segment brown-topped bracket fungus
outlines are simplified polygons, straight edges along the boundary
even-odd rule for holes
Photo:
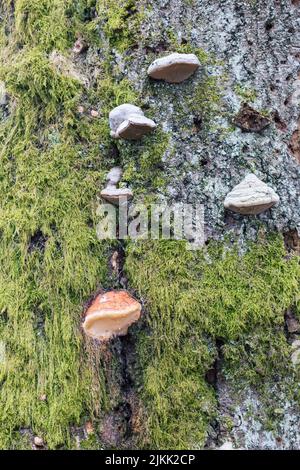
[[[109,116],[109,120],[111,132],[111,137],[119,139],[138,140],[155,129],[156,125],[154,121],[145,117],[143,111],[138,107],[131,104],[124,104],[115,108],[110,112]]]
[[[249,174],[241,183],[234,187],[232,191],[227,196],[224,202],[225,208],[243,215],[254,215],[262,213],[279,202],[279,197],[272,188],[267,185],[257,178],[255,174]]]
[[[141,304],[132,297],[125,291],[110,291],[97,296],[86,312],[83,327],[84,331],[88,336],[101,341],[106,341],[116,336],[123,336],[127,334],[128,328],[140,318],[141,312]]]
[[[116,188],[121,178],[122,174],[122,169],[118,167],[113,167],[110,171],[107,176],[107,184],[105,188],[101,192],[101,197],[111,203],[115,205],[119,205],[133,198],[133,194],[131,190],[127,188]]]
[[[265,116],[259,112],[254,109],[246,103],[244,103],[241,108],[237,115],[233,118],[233,123],[238,127],[244,132],[260,132],[271,124],[271,119],[267,116]]]
[[[78,55],[84,52],[88,49],[88,45],[85,40],[80,37],[76,40],[76,41],[73,47],[73,52]]]
[[[169,55],[158,59],[153,62],[148,69],[148,75],[152,78],[160,80],[164,80],[170,83],[180,83],[188,78],[200,67],[200,63],[196,55],[192,54],[173,53]]]

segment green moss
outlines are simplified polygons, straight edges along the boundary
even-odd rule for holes
[[[90,434],[88,437],[80,442],[80,449],[85,450],[101,450],[102,446],[97,437],[96,434]]]
[[[85,349],[80,330],[81,316],[85,303],[100,283],[104,286],[108,283],[107,262],[109,245],[96,239],[95,204],[99,187],[105,172],[105,153],[99,155],[99,137],[108,135],[102,121],[83,119],[76,113],[76,105],[82,91],[81,85],[76,81],[57,72],[48,60],[45,44],[20,50],[12,43],[1,73],[13,103],[10,117],[0,124],[0,138],[5,144],[1,150],[0,188],[3,193],[0,215],[0,290],[1,294],[0,307],[1,316],[0,339],[5,348],[5,360],[0,363],[1,394],[0,399],[0,448],[13,448],[26,445],[18,436],[18,429],[28,428],[30,433],[41,435],[50,449],[60,446],[72,447],[70,426],[78,424],[84,415],[92,416],[107,407],[104,367],[100,360],[94,365],[93,352]],[[40,10],[37,16],[41,21],[47,13]],[[39,399],[44,393],[47,397],[46,402]],[[53,45],[59,47],[60,43],[58,38]]]
[[[72,2],[61,0],[17,0],[15,3],[15,32],[17,40],[22,44],[38,45],[48,52],[54,47],[61,49],[66,48],[69,42],[68,39],[69,23],[65,13],[67,4]]]
[[[208,53],[202,48],[196,47],[190,42],[180,43],[177,38],[176,32],[172,28],[167,31],[168,35],[168,39],[170,44],[170,52],[174,50],[179,53],[190,54],[195,54],[199,60],[202,65],[210,66],[215,65],[219,63],[213,55]]]
[[[141,24],[144,14],[142,8],[138,9],[136,0],[98,0],[96,8],[101,24],[103,24],[103,28],[107,39],[109,40],[110,46],[115,48],[121,52],[122,52],[139,43],[139,33]]]
[[[257,385],[263,380],[270,379],[288,366],[290,349],[284,337],[284,310],[299,300],[299,261],[296,257],[286,260],[282,239],[278,236],[250,246],[247,253],[242,257],[238,254],[237,247],[225,250],[220,244],[210,245],[207,250],[196,252],[187,251],[183,242],[142,242],[128,244],[126,268],[132,286],[136,289],[140,297],[147,300],[145,311],[146,330],[139,342],[139,356],[143,373],[142,397],[147,407],[150,445],[159,448],[192,448],[196,443],[204,445],[208,421],[214,416],[214,391],[205,383],[205,373],[212,367],[216,354],[214,346],[216,339],[223,340],[225,359],[232,375],[236,374],[241,387],[245,382]],[[250,350],[243,346],[250,341]]]
[[[141,141],[133,143],[129,142],[118,144],[125,167],[125,171],[123,175],[123,181],[128,183],[135,191],[135,195],[144,195],[148,196],[158,190],[162,190],[166,184],[166,176],[163,170],[162,159],[169,145],[169,135],[158,129],[148,136],[144,137]]]
[[[214,119],[222,114],[222,89],[220,85],[220,81],[219,77],[218,77],[204,73],[204,75],[199,84],[195,87],[193,95],[189,101],[190,108],[195,115],[199,115],[202,117],[202,121],[205,126],[210,128]]]
[[[10,42],[15,42],[18,46],[22,46],[38,47],[44,51],[49,52],[54,49],[63,51],[71,47],[74,41],[76,35],[80,35],[86,39],[89,44],[95,44],[99,45],[99,36],[98,31],[99,19],[94,17],[94,13],[96,6],[96,0],[52,0],[17,0],[13,2],[10,0],[3,6],[6,16],[9,16],[10,9],[13,13],[12,17],[14,21],[10,26],[11,33]]]
[[[106,269],[105,245],[99,243],[95,237],[93,203],[97,189],[98,170],[87,170],[82,161],[79,149],[59,144],[47,151],[28,146],[19,148],[20,144],[14,140],[7,150],[2,169],[1,189],[7,195],[2,200],[0,227],[1,233],[1,270],[0,274],[1,310],[5,318],[0,336],[6,347],[6,362],[1,368],[1,385],[0,447],[10,447],[13,430],[19,427],[31,427],[35,433],[43,434],[50,448],[60,444],[68,445],[68,425],[77,422],[85,409],[92,410],[105,401],[105,390],[96,384],[83,350],[79,326],[83,303],[101,280],[105,285]],[[38,397],[45,392],[47,396],[47,403],[39,401]],[[14,163],[10,162],[10,154],[14,154]],[[15,178],[8,177],[13,170]]]
[[[162,165],[162,159],[169,145],[169,135],[161,130],[159,127],[152,133],[139,141],[130,141],[114,140],[109,137],[110,133],[108,117],[110,111],[115,107],[125,103],[140,105],[141,97],[134,89],[129,80],[125,79],[118,81],[112,80],[111,75],[110,56],[108,56],[103,65],[103,75],[100,77],[94,90],[89,97],[90,101],[97,103],[100,110],[100,120],[103,131],[101,137],[101,143],[105,141],[105,134],[107,146],[114,145],[118,150],[118,163],[120,162],[124,171],[121,183],[129,185],[134,189],[136,195],[143,194],[149,194],[157,190],[165,187],[166,180]],[[111,161],[110,164],[116,164],[116,161]]]
[[[178,40],[176,34],[172,28],[168,32],[169,50],[165,52],[167,54],[176,51],[180,53],[191,54],[195,54],[199,59],[201,66],[198,80],[188,80],[181,84],[181,90],[185,91],[174,99],[174,95],[170,97],[170,101],[174,102],[175,112],[180,116],[192,113],[196,116],[202,119],[203,129],[205,133],[209,130],[213,130],[215,118],[219,117],[224,114],[223,99],[223,90],[226,77],[224,73],[221,69],[222,64],[213,55],[208,53],[202,48],[196,47],[190,42],[182,44]],[[159,93],[162,93],[161,87],[164,87],[163,94],[170,93],[176,93],[176,89],[171,85],[169,89],[163,82],[158,89]],[[181,99],[184,95],[184,100]]]
[[[76,446],[69,426],[81,424],[83,416],[98,416],[117,400],[118,390],[114,391],[113,361],[108,364],[92,349],[85,347],[80,330],[81,315],[86,301],[99,285],[111,287],[107,269],[110,244],[96,240],[95,204],[106,172],[116,161],[108,154],[114,143],[109,135],[108,114],[112,108],[125,102],[137,103],[139,97],[128,80],[113,80],[112,75],[110,51],[103,48],[103,59],[99,68],[100,74],[93,87],[87,90],[76,80],[59,72],[50,61],[48,52],[53,48],[62,49],[68,45],[68,37],[62,38],[58,29],[54,34],[55,12],[49,2],[19,2],[15,15],[16,25],[5,32],[6,48],[1,57],[1,76],[14,104],[10,116],[0,124],[0,138],[5,144],[1,150],[0,188],[6,196],[1,199],[0,227],[1,265],[0,271],[1,315],[0,340],[5,349],[5,361],[0,364],[1,395],[0,400],[0,448],[28,447],[31,433],[41,435],[50,449],[60,446],[71,447]],[[164,136],[158,133],[153,142],[147,138],[139,149],[140,165],[145,174],[142,180],[150,181],[150,173],[161,157]],[[82,32],[94,20],[88,21],[93,2],[68,2],[60,12],[62,26],[69,22],[69,12],[75,11],[74,28]],[[94,119],[87,113],[82,116],[77,111],[78,103],[82,103],[89,109],[95,105],[99,111],[99,118]],[[124,152],[124,168],[134,161],[138,145]],[[82,446],[90,448],[97,445],[89,438]],[[27,436],[19,437],[19,428],[29,429]],[[31,38],[32,32],[39,25],[39,37]],[[110,393],[111,400],[107,400],[107,385],[112,382]],[[47,36],[43,24],[48,24],[49,32]],[[46,402],[39,399],[44,393],[47,397]],[[26,46],[19,50],[20,43]]]
[[[239,83],[235,88],[234,90],[237,95],[245,102],[251,103],[255,101],[257,97],[257,93],[256,90],[241,86]]]
[[[44,118],[50,120],[65,108],[70,108],[74,99],[78,94],[80,87],[79,82],[71,78],[58,73],[50,63],[46,55],[37,48],[29,50],[24,50],[14,57],[14,63],[6,66],[1,69],[0,78],[5,81],[8,92],[20,102],[20,110],[29,114],[23,118],[27,119],[34,113],[38,119]]]
[[[93,46],[100,47],[101,43],[99,27],[99,19],[96,14],[96,10],[97,0],[81,0],[74,2],[70,2],[70,3],[67,9],[67,13],[68,17],[72,20],[73,29],[76,36],[79,36],[85,40],[89,46]]]

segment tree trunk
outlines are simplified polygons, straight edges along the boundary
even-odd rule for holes
[[[299,0],[1,0],[0,5],[0,189],[0,449],[46,448],[191,449],[228,447],[252,449],[300,449],[300,398],[299,394],[300,334],[299,286],[300,174],[300,65]],[[118,165],[124,170],[120,186],[133,190],[133,204],[202,204],[204,211],[205,245],[191,251],[184,240],[99,240],[99,206],[108,171]],[[86,337],[81,326],[87,307],[98,292],[126,288],[142,305],[142,318],[130,328],[128,334],[105,342]],[[276,192],[280,202],[258,215],[243,215],[224,208],[225,197],[251,172]],[[126,102],[138,106],[158,125],[153,132],[137,141],[114,139],[110,134],[108,115],[113,108]],[[148,78],[147,69],[154,60],[174,52],[196,54],[201,65],[192,76],[178,85]]]

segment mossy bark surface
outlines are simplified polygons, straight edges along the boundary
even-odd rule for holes
[[[299,2],[263,0],[5,0],[0,3],[0,437],[0,449],[34,449],[34,436],[42,437],[46,449],[154,448],[159,449],[185,449],[216,448],[229,439],[235,448],[300,448],[299,367],[292,364],[293,344],[300,334],[299,245],[300,216],[299,125]],[[97,208],[107,172],[117,164],[124,169],[122,183],[134,191],[136,201],[167,203],[204,203],[207,244],[202,250],[188,251],[183,241],[99,241],[96,234]],[[123,337],[101,345],[84,337],[81,326],[84,311],[95,294],[102,289],[127,288],[143,305],[142,319]],[[245,217],[225,211],[223,204],[226,194],[250,171],[274,188],[280,197],[279,205],[257,217]],[[158,125],[156,131],[137,142],[114,141],[109,134],[108,111],[123,103],[138,104]],[[178,86],[148,79],[147,68],[155,58],[173,51],[196,53],[202,65],[193,77]],[[80,56],[71,51],[78,36],[89,46]],[[243,132],[240,119],[253,127],[256,132]],[[260,129],[260,121],[269,124]],[[238,113],[247,108],[248,115]]]

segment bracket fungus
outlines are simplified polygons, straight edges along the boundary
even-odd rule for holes
[[[180,83],[188,78],[200,67],[200,63],[196,55],[192,54],[173,53],[169,55],[158,59],[153,62],[148,69],[148,75],[152,78],[160,80],[164,80],[170,83]]]
[[[265,116],[254,109],[246,103],[244,103],[241,108],[237,115],[233,118],[233,124],[239,127],[244,132],[260,132],[270,125],[271,121],[269,117]]]
[[[122,169],[118,167],[113,167],[110,171],[107,176],[107,184],[105,188],[101,192],[101,197],[111,203],[111,204],[118,205],[132,198],[133,194],[131,190],[127,188],[116,188],[121,178],[122,174]]]
[[[127,334],[128,328],[140,318],[141,312],[141,304],[132,297],[125,291],[110,291],[97,296],[86,312],[83,328],[85,332],[88,336],[101,341],[106,341],[116,336],[123,336]]]
[[[131,104],[124,104],[115,108],[110,112],[109,116],[109,120],[111,131],[111,136],[118,139],[120,138],[132,140],[137,140],[141,138],[145,135],[149,133],[157,127],[154,121],[145,117],[143,111],[138,107]]]
[[[279,197],[272,188],[267,185],[257,178],[255,174],[248,174],[241,183],[234,187],[232,191],[226,196],[224,203],[225,208],[243,215],[254,215],[262,213],[279,202]]]
[[[73,52],[78,55],[84,52],[88,49],[88,46],[86,42],[80,37],[76,40],[76,41],[73,47]]]

